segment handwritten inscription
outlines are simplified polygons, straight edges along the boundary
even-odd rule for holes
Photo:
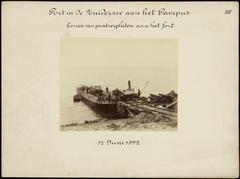
[[[60,15],[58,16],[67,15],[72,15],[72,16],[76,15],[99,16],[142,16],[173,16],[177,17],[182,16],[186,16],[190,15],[190,12],[188,10],[178,11],[167,10],[166,8],[154,9],[145,8],[142,10],[137,11],[129,10],[121,11],[123,10],[108,10],[104,8],[102,9],[80,9],[70,10],[62,9],[53,8],[49,9],[49,15],[51,16],[55,16]]]
[[[231,14],[232,10],[227,9],[226,11],[225,9],[225,14]]]
[[[112,29],[116,30],[123,29],[129,29],[133,28],[138,29],[150,29],[161,30],[161,31],[174,29],[176,26],[176,22],[172,19],[177,18],[184,16],[188,16],[192,14],[187,10],[171,10],[164,8],[155,9],[153,8],[144,8],[136,10],[137,9],[131,10],[132,9],[124,10],[119,9],[111,10],[105,8],[99,9],[89,9],[91,8],[81,9],[78,8],[74,9],[59,9],[54,7],[49,9],[48,14],[50,16],[56,17],[59,16],[97,16],[114,16],[119,19],[119,23],[107,21],[107,22],[96,21],[93,23],[89,22],[85,24],[82,23],[81,18],[77,23],[75,18],[73,23],[73,19],[69,19],[66,23],[65,27],[69,29],[92,29],[96,30],[101,29]],[[129,22],[125,22],[129,16],[155,17],[161,17],[159,18],[155,18],[149,21],[150,22],[142,21],[145,23],[141,23],[141,21],[134,21],[139,23],[135,24],[133,21]],[[164,18],[171,17],[171,20]],[[106,21],[106,17],[102,20]],[[229,13],[228,11],[225,13]]]
[[[138,140],[129,140],[123,141],[121,140],[117,141],[109,139],[110,140],[101,140],[97,141],[97,145],[102,146],[106,145],[109,146],[124,146],[122,145],[129,146],[136,146],[140,145],[140,141]]]
[[[80,24],[69,22],[66,25],[67,28],[91,28],[96,30],[99,29],[116,29],[114,30],[126,28],[128,29],[131,28],[136,28],[141,29],[146,28],[150,28],[163,30],[168,29],[173,29],[175,26],[175,24],[171,22],[166,21],[162,22],[158,22],[154,21],[150,22],[150,24],[139,24],[135,25],[127,23],[127,22],[122,21],[116,24],[107,23],[101,24]]]

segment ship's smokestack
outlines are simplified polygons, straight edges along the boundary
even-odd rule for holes
[[[128,80],[128,89],[131,90],[131,82],[132,81]]]

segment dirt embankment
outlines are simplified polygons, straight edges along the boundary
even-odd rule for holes
[[[177,118],[175,117],[170,117],[163,115],[159,114],[141,113],[139,114],[133,118],[119,119],[108,120],[92,121],[87,121],[83,124],[76,124],[78,123],[62,126],[61,125],[61,130],[64,131],[74,130],[89,131],[95,130],[106,131],[162,131],[160,130],[170,131],[177,130]]]

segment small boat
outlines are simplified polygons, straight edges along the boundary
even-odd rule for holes
[[[159,103],[172,103],[173,101],[172,97],[170,96],[169,96],[162,94],[157,95],[153,94],[150,94],[149,98],[152,102]]]
[[[80,94],[77,94],[73,96],[73,100],[74,102],[78,102],[81,101],[82,98]]]

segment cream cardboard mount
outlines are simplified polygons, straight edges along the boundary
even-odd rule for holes
[[[2,166],[3,176],[27,176],[34,177],[38,176],[47,177],[57,176],[84,177],[219,177],[234,178],[239,176],[238,113],[238,74],[239,68],[238,57],[239,6],[237,2],[101,2],[9,2],[3,1],[2,6],[2,62],[3,66],[2,89]],[[178,95],[177,129],[173,130],[110,130],[78,130],[76,126],[68,130],[61,130],[61,124],[75,123],[75,119],[80,121],[96,116],[87,106],[81,103],[73,104],[72,98],[76,91],[76,86],[83,83],[87,85],[102,85],[104,90],[107,85],[110,91],[116,88],[127,89],[127,81],[131,80],[136,92],[138,88],[142,91],[149,77],[152,77],[147,87],[141,95],[145,96],[147,92],[167,94],[170,89],[175,89]],[[52,8],[74,12],[81,11],[83,15],[48,15]],[[113,12],[123,12],[113,15],[89,15],[85,13],[104,11]],[[189,12],[189,15],[157,14],[162,8],[167,12]],[[150,27],[152,22],[156,24],[173,23],[172,28]],[[72,83],[70,79],[74,79],[80,68],[84,73]],[[61,104],[67,105],[72,112],[62,110]],[[75,25],[80,24],[79,28],[67,28],[68,23]],[[132,26],[128,28],[119,26],[115,27],[122,22]],[[143,73],[146,67],[156,69],[151,72]],[[142,129],[148,128],[150,123],[142,123]],[[119,75],[118,70],[127,75],[124,79]],[[120,124],[112,124],[105,125],[114,128]],[[126,12],[140,12],[136,14],[126,14]],[[170,80],[164,83],[163,76]],[[108,80],[102,80],[103,73]],[[135,73],[129,72],[133,67]],[[176,70],[170,70],[174,65]],[[118,85],[113,84],[118,81]]]

